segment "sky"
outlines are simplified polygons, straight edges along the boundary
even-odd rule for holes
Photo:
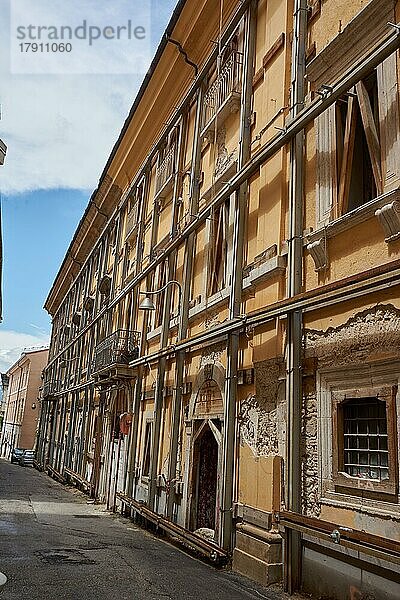
[[[5,165],[0,168],[0,188],[2,211],[3,251],[3,321],[0,325],[0,372],[5,372],[19,357],[24,348],[47,346],[52,325],[43,305],[71,239],[121,129],[175,5],[175,0],[115,0],[111,4],[105,0],[11,0],[0,0],[0,100],[1,108],[0,137],[7,145],[8,149]],[[36,23],[58,26],[83,25],[85,20],[87,27],[92,24],[116,28],[117,24],[121,24],[121,39],[111,45],[102,40],[90,42],[73,40],[73,51],[69,55],[45,56],[46,51],[22,54],[19,44],[33,38],[35,43],[40,43],[34,30],[20,42],[15,33],[17,25]],[[128,19],[136,26],[150,27],[151,32],[145,45],[137,39],[132,47],[122,36],[128,32]]]

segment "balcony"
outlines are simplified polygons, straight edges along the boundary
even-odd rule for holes
[[[92,374],[101,378],[128,376],[133,374],[128,368],[128,363],[138,357],[139,351],[140,333],[136,331],[126,330],[119,329],[104,339],[95,347],[93,364],[92,365]]]
[[[155,197],[164,197],[168,195],[172,189],[173,183],[173,179],[175,164],[175,152],[176,148],[174,143],[173,145],[166,149],[166,153],[157,169],[156,178]]]
[[[218,126],[222,125],[228,115],[238,111],[240,106],[242,71],[242,54],[236,51],[234,51],[222,66],[216,80],[211,85],[205,93],[204,102],[204,113],[203,122],[204,124],[201,135],[208,138],[215,133],[215,128],[218,117]]]

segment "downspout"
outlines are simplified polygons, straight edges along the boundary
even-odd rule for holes
[[[128,496],[136,498],[136,488],[134,492],[137,458],[139,454],[138,441],[140,407],[141,403],[143,373],[144,367],[140,366],[138,375],[134,389],[134,392],[131,385],[130,393],[133,398],[133,416],[130,435],[128,469],[127,480],[125,489]],[[145,180],[141,206],[140,209],[138,238],[136,248],[136,254],[137,258],[136,269],[138,270],[142,260],[144,247],[142,243],[142,239],[144,228],[144,218],[149,200],[151,173],[151,165]],[[146,311],[143,318],[142,333],[140,341],[139,356],[143,357],[146,347],[146,339],[148,323],[148,315]],[[138,329],[138,310],[131,314],[135,315],[135,329]],[[135,288],[136,304],[138,306],[139,286]],[[153,222],[152,242],[154,242],[154,224]],[[150,285],[148,278],[147,285]]]
[[[159,455],[161,439],[160,440],[162,412],[164,397],[165,378],[166,366],[166,358],[162,356],[159,360],[155,395],[154,414],[150,470],[148,500],[148,507],[155,512],[157,512],[156,499],[156,489],[158,470]],[[172,286],[167,286],[165,293],[160,341],[160,348],[163,349],[168,345],[168,341],[170,330],[170,318],[172,294]],[[181,119],[178,140],[178,148],[176,161],[177,171],[174,184],[173,201],[173,206],[176,206],[178,183],[180,177],[179,168],[181,159],[185,128],[185,119]],[[168,279],[171,280],[175,267],[175,251],[168,256]],[[174,231],[176,224],[176,216],[177,212],[175,212],[172,225]]]
[[[285,501],[288,510],[297,512],[301,510],[301,417],[302,393],[301,353],[302,333],[302,311],[298,310],[288,314],[287,329],[287,453]],[[287,294],[289,298],[295,296],[302,291],[303,248],[302,244],[304,181],[304,130],[302,130],[291,140],[290,151],[289,241],[288,250],[288,285]],[[291,119],[295,119],[304,106],[305,92],[305,65],[307,22],[307,0],[295,0],[293,28],[292,62],[291,71]],[[287,530],[285,542],[285,587],[290,594],[301,587],[301,535],[293,530]]]
[[[225,390],[223,441],[223,469],[222,478],[220,543],[225,550],[231,551],[233,543],[233,493],[234,483],[236,424],[237,381],[238,356],[240,336],[239,332],[233,332],[228,335],[227,354],[227,370]],[[250,157],[250,142],[251,132],[250,117],[252,102],[252,83],[254,68],[257,16],[257,0],[251,0],[246,19],[246,30],[244,60],[245,69],[243,75],[241,116],[240,127],[238,170],[242,169]],[[234,195],[235,201],[235,209],[233,239],[231,290],[229,302],[229,319],[240,317],[242,302],[242,277],[245,216],[247,207],[248,185],[245,181]]]
[[[10,459],[12,450],[14,447],[18,447],[18,445],[15,441],[16,432],[15,431],[17,427],[16,419],[17,419],[18,408],[20,392],[22,387],[22,380],[23,368],[20,364],[20,377],[18,382],[18,386],[13,414],[12,428],[11,441],[11,445],[9,457]],[[19,438],[18,441],[19,444]]]
[[[175,383],[170,450],[170,458],[168,472],[169,494],[167,500],[167,517],[172,520],[176,501],[175,486],[177,475],[177,461],[180,431],[182,403],[182,392],[185,350],[177,352],[176,361]],[[196,111],[195,129],[193,143],[191,174],[190,207],[190,215],[197,215],[200,193],[200,186],[201,144],[202,140],[200,135],[203,110],[203,91],[201,87],[198,92]],[[195,232],[186,239],[185,245],[184,264],[182,284],[182,304],[180,308],[178,331],[178,341],[184,340],[187,336],[189,305],[193,264],[193,252],[195,244]],[[184,493],[188,494],[188,489]]]

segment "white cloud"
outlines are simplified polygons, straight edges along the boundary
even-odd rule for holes
[[[1,188],[4,193],[22,192],[37,189],[70,188],[91,190],[95,188],[112,146],[116,140],[134,95],[133,85],[116,77],[94,76],[90,77],[76,76],[25,76],[3,79],[1,98],[3,113],[1,125],[1,135],[8,147],[6,162],[1,173]]]
[[[2,111],[2,119],[0,123],[0,136],[8,146],[6,161],[0,172],[0,188],[3,193],[10,194],[40,189],[65,188],[92,190],[96,187],[102,171],[138,90],[144,74],[109,75],[18,75],[10,73],[10,15],[4,9],[0,14],[0,99]],[[126,20],[127,5],[132,6],[128,15],[134,19],[138,1],[117,0],[113,2],[112,11],[119,2],[121,10],[117,14],[121,21]],[[56,2],[60,9],[60,17],[65,18],[65,11],[70,11],[70,3]],[[96,61],[100,63],[102,58],[93,52],[89,55],[95,72]],[[85,18],[85,14],[72,13],[70,18],[77,22]],[[107,17],[106,7],[110,4],[104,1],[101,5],[103,22]],[[155,15],[158,25],[162,26],[159,15]],[[2,9],[8,5],[2,0]],[[99,11],[98,1],[93,3]]]
[[[27,348],[31,349],[46,346],[49,344],[49,336],[45,334],[37,336],[10,330],[0,330],[0,372],[6,372],[20,357],[23,350]]]

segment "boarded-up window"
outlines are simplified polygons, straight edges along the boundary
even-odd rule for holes
[[[227,246],[228,230],[229,208],[229,202],[227,201],[214,210],[211,221],[210,250],[210,266],[208,286],[208,296],[212,295],[225,288],[227,284],[226,278]]]
[[[400,138],[396,65],[396,54],[387,59],[368,76],[359,82],[315,120],[316,134],[317,179],[316,186],[317,208],[317,227],[337,218],[375,198],[396,188],[400,182],[400,171],[398,160]]]

